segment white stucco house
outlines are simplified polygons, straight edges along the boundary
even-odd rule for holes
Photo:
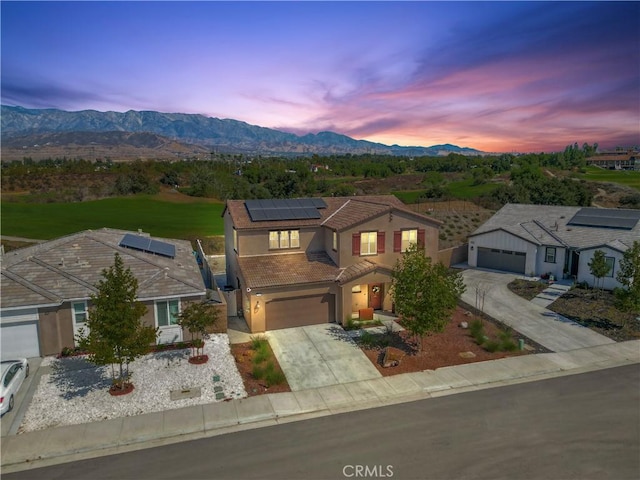
[[[624,252],[636,241],[640,241],[640,210],[610,209],[586,207],[507,204],[469,236],[468,266],[516,272],[531,276],[549,274],[557,278],[572,278],[578,282],[594,283],[588,264],[596,250],[602,250],[611,268],[603,283],[605,289],[612,289],[620,285],[615,279]]]

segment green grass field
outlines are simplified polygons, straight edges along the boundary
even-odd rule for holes
[[[472,178],[453,182],[446,185],[446,190],[455,198],[468,200],[469,199],[475,198],[492,191],[496,188],[498,184],[492,183],[488,183],[477,185],[472,185],[473,181]]]
[[[580,175],[579,177],[585,180],[591,181],[616,183],[628,186],[640,190],[640,171],[610,170],[606,170],[592,166],[588,166],[586,169],[586,173]]]
[[[224,204],[198,199],[187,201],[175,202],[160,200],[151,196],[131,196],[76,203],[52,203],[38,204],[2,202],[1,209],[2,222],[1,227],[2,235],[39,239],[50,239],[88,229],[97,229],[105,227],[137,231],[139,229],[158,237],[190,239],[224,234],[223,220],[221,216]]]

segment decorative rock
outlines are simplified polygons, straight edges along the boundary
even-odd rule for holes
[[[460,352],[459,355],[462,358],[475,358],[476,356],[473,352],[469,351],[465,351],[467,352]]]
[[[465,311],[464,314],[465,316],[469,317],[473,314],[469,311]]]
[[[468,322],[464,321],[462,322],[460,322],[459,327],[463,329],[467,329],[468,327]]]
[[[402,359],[406,355],[403,351],[396,348],[390,347],[386,347],[382,362],[382,367],[385,368],[395,367],[399,365]]]

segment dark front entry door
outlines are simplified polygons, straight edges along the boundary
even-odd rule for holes
[[[368,304],[369,308],[373,308],[374,310],[378,310],[382,309],[383,288],[383,284],[369,284],[369,297]]]

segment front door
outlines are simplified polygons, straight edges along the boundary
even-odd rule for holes
[[[369,284],[369,296],[368,304],[369,308],[373,308],[374,310],[378,310],[382,309],[383,288],[383,284]]]

